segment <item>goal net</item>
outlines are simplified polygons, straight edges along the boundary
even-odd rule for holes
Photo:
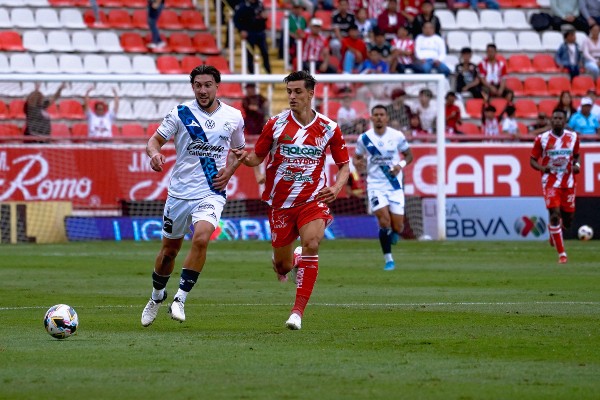
[[[146,143],[166,114],[179,103],[194,98],[186,75],[0,75],[1,96],[8,109],[8,118],[0,122],[0,235],[2,243],[34,242],[43,243],[63,240],[126,239],[142,240],[159,239],[161,234],[163,204],[166,197],[170,170],[176,156],[172,143],[166,144],[167,166],[165,173],[151,171],[145,151]],[[445,210],[444,179],[445,152],[444,99],[447,82],[442,75],[352,75],[316,74],[317,84],[313,107],[340,124],[351,156],[354,152],[357,136],[370,128],[370,109],[380,103],[388,108],[391,126],[405,132],[416,159],[405,170],[406,218],[404,237],[445,239],[445,215],[430,209]],[[214,238],[226,240],[270,239],[266,205],[259,200],[263,188],[257,182],[257,172],[241,166],[228,186],[228,201]],[[366,199],[365,178],[351,166],[352,176],[345,190],[332,206],[336,221],[327,232],[328,237],[377,237],[376,217],[369,215]],[[223,75],[217,95],[221,100],[250,114],[242,105],[247,83],[255,83],[259,93],[268,100],[267,117],[287,108],[287,96],[283,82],[285,75]],[[39,82],[41,94],[51,98],[62,82],[66,84],[59,97],[47,110],[52,120],[51,135],[44,137],[24,137],[23,100],[34,90],[35,82]],[[90,103],[103,102],[115,113],[111,137],[101,139],[88,137],[84,97],[89,88]],[[332,185],[337,168],[329,156],[326,174]],[[431,95],[429,107],[424,107],[419,99],[424,92]],[[251,148],[258,135],[246,132],[247,143]],[[420,112],[420,120],[409,116]]]

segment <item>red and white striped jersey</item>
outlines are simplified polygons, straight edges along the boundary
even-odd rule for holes
[[[493,62],[485,58],[480,62],[478,67],[480,75],[484,77],[490,84],[499,85],[503,77],[507,74],[506,63],[504,60],[496,58]]]
[[[255,145],[255,152],[258,157],[269,157],[266,168],[266,182],[262,200],[268,203],[271,207],[276,209],[293,207],[313,201],[321,189],[326,186],[327,180],[325,173],[326,148],[329,147],[335,163],[339,165],[349,162],[348,152],[340,129],[336,122],[319,113],[315,117],[308,125],[302,126],[295,118],[289,109],[269,119]]]
[[[329,41],[327,37],[322,34],[317,35],[319,36],[309,35],[307,36],[303,44],[303,60],[308,61],[322,61],[322,50],[328,46]]]
[[[557,137],[550,130],[537,136],[532,150],[531,157],[537,160],[541,158],[540,166],[550,165],[551,171],[542,175],[542,184],[545,189],[550,188],[573,188],[575,185],[575,178],[572,170],[573,166],[574,157],[579,154],[579,138],[575,132],[568,130],[564,130],[563,136]]]
[[[414,57],[415,43],[413,39],[409,37],[403,39],[397,38],[393,40],[392,45],[393,49],[404,51],[410,51],[414,56],[399,55],[397,58],[398,64],[409,65],[414,62]]]
[[[386,9],[386,1],[384,0],[371,0],[369,1],[368,2],[368,17],[371,19],[377,19],[382,12]]]

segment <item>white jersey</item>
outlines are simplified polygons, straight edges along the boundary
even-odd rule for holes
[[[367,163],[367,186],[368,190],[383,190],[381,191],[403,189],[403,176],[402,171],[396,176],[390,175],[390,169],[401,161],[400,153],[407,151],[409,147],[407,140],[402,132],[392,128],[387,127],[383,135],[377,135],[372,128],[358,137],[356,148],[356,154],[366,157]]]
[[[88,124],[88,136],[91,138],[105,138],[112,137],[112,123],[114,119],[114,115],[112,111],[107,111],[103,116],[99,116],[92,112],[88,110],[87,112]]]
[[[217,100],[219,105],[214,112],[208,113],[200,108],[195,99],[177,106],[166,116],[157,130],[158,134],[168,141],[173,136],[176,152],[176,160],[170,180],[168,194],[173,197],[183,199],[199,199],[212,194],[216,194],[226,197],[225,191],[220,191],[213,188],[213,180],[220,169],[225,167],[228,154],[230,149],[240,149],[245,147],[244,124],[241,112],[237,109]]]

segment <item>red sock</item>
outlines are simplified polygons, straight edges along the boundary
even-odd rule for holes
[[[565,252],[562,234],[562,230],[560,226],[554,226],[550,225],[549,228],[549,232],[559,255]]]
[[[296,296],[294,305],[292,309],[292,313],[296,313],[303,317],[304,310],[311,296],[318,274],[318,255],[313,256],[302,256],[299,264],[296,278],[297,284]]]

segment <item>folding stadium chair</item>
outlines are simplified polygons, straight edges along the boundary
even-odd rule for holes
[[[96,39],[98,48],[101,52],[110,53],[122,53],[123,49],[120,43],[118,35],[114,32],[110,31],[98,32]]]
[[[38,54],[34,56],[34,67],[38,73],[46,73],[53,74],[60,73],[57,57],[53,54]]]
[[[551,116],[553,111],[556,107],[558,102],[556,99],[542,99],[538,104],[538,113],[544,113],[548,116]]]
[[[164,9],[162,12],[158,21],[158,26],[160,29],[175,30],[181,30],[185,27],[181,23],[179,19],[179,15],[175,11],[167,9]]]
[[[507,68],[507,73],[530,73],[534,71],[529,56],[525,54],[514,54],[508,59]]]
[[[137,33],[133,32],[126,32],[120,35],[120,43],[125,52],[134,53],[145,53],[149,51],[146,45],[142,36]]]
[[[199,11],[195,10],[185,10],[181,12],[180,17],[181,24],[183,25],[184,29],[193,30],[197,30],[206,31],[207,28],[204,22],[204,17]]]
[[[59,11],[60,21],[61,25],[65,28],[70,29],[83,29],[87,27],[84,21],[83,17],[81,13],[78,9],[72,9],[62,9]]]
[[[107,19],[107,23],[110,28],[116,29],[120,29],[125,30],[134,28],[131,17],[128,11],[120,9],[112,9],[108,12]]]
[[[19,28],[35,29],[39,27],[38,26],[33,13],[30,8],[13,8],[10,13],[13,26]]]
[[[23,33],[23,47],[31,52],[48,52],[51,50],[47,43],[46,35],[42,31],[32,30],[28,30]]]
[[[571,91],[571,83],[568,77],[562,76],[551,76],[548,80],[548,94],[552,96],[557,96],[563,91]]]
[[[466,135],[481,135],[481,130],[479,126],[473,123],[469,122],[464,122],[459,126],[459,130],[465,134]]]
[[[232,73],[230,72],[228,60],[221,56],[217,56],[213,55],[211,56],[207,56],[205,62],[207,65],[211,65],[218,69],[221,73]]]
[[[572,95],[577,96],[582,96],[586,95],[589,89],[595,90],[595,86],[594,81],[592,77],[588,75],[580,75],[573,78],[571,82],[571,91]]]
[[[525,78],[524,85],[525,96],[548,96],[548,90],[546,81],[542,78],[537,76],[534,76]]]
[[[480,118],[482,114],[483,104],[483,99],[479,99],[471,98],[466,100],[465,105],[465,109],[467,113],[468,114],[473,118]]]
[[[12,31],[4,31],[0,33],[0,49],[7,51],[24,51],[25,49],[23,45],[22,39],[19,33]]]
[[[182,68],[179,62],[176,57],[163,55],[164,56],[159,56],[156,60],[156,66],[160,73],[165,74],[179,74],[183,73]]]
[[[504,24],[506,29],[523,30],[528,30],[532,28],[528,21],[525,11],[521,10],[516,10],[506,9],[504,12]]]
[[[223,97],[232,98],[244,98],[244,93],[240,83],[221,83],[219,86],[219,95]]]
[[[36,73],[36,70],[34,66],[33,59],[30,54],[24,53],[15,53],[10,56],[10,66],[11,72],[28,73]]]
[[[62,119],[69,119],[80,120],[85,118],[84,110],[82,105],[79,101],[67,99],[61,101],[58,106],[59,116]]]
[[[456,14],[456,24],[463,29],[472,30],[481,29],[481,27],[478,14],[474,11],[469,9],[459,9]]]
[[[120,137],[129,138],[142,138],[146,137],[144,128],[140,124],[132,123],[122,124],[120,131]]]
[[[196,52],[196,49],[192,42],[192,39],[185,33],[172,33],[169,38],[168,42],[173,51],[179,53],[184,53],[191,54]]]
[[[479,13],[480,24],[480,28],[487,29],[498,30],[502,30],[506,29],[502,14],[499,10],[485,10],[480,10]]]
[[[54,52],[67,53],[73,52],[73,48],[70,35],[67,30],[53,30],[48,33],[47,40],[47,44],[50,50]]]
[[[3,120],[8,119],[9,115],[9,112],[7,104],[3,101],[0,101],[0,120]]]
[[[147,17],[147,10],[143,9],[137,9],[139,10],[134,10],[132,14],[132,24],[134,28],[141,29],[146,29],[148,28]]]
[[[556,73],[560,72],[560,68],[557,65],[552,55],[546,54],[537,54],[533,56],[532,62],[532,66],[536,72],[545,73]]]
[[[11,100],[8,106],[9,110],[9,115],[10,119],[25,119],[24,107],[25,105],[25,100],[21,99],[14,99],[16,100]]]
[[[159,72],[156,67],[155,60],[152,56],[146,55],[135,55],[132,59],[132,68],[135,73],[144,74],[158,74]]]
[[[63,28],[62,24],[55,9],[51,8],[39,8],[35,10],[35,19],[37,27],[47,29],[59,29]]]
[[[536,52],[540,51],[541,47],[541,43],[540,36],[537,32],[533,31],[524,31],[522,32],[518,32],[517,36],[518,36],[519,51],[523,52],[527,52],[532,51]]]
[[[54,138],[70,138],[71,136],[70,128],[66,123],[62,123],[54,122],[51,125],[51,137]]]
[[[108,67],[107,60],[104,55],[94,54],[87,54],[83,56],[83,68],[85,73],[100,74],[106,74],[110,72]]]
[[[72,34],[72,40],[73,50],[77,52],[92,53],[98,52],[98,49],[94,35],[88,31],[77,31]]]
[[[520,99],[515,101],[516,114],[514,115],[518,118],[533,118],[537,117],[538,111],[537,106],[533,100],[525,99]]]
[[[194,45],[197,51],[198,52],[205,55],[217,55],[222,54],[220,50],[217,46],[215,37],[211,33],[207,32],[201,32],[195,34],[192,39]]]
[[[197,56],[188,55],[183,57],[181,61],[181,68],[183,72],[187,74],[187,73],[191,72],[194,68],[200,65],[204,64],[204,62],[201,58]]]
[[[524,94],[524,88],[523,83],[519,78],[510,76],[505,78],[505,85],[506,87],[514,92],[515,96],[520,96]]]
[[[112,55],[108,56],[108,69],[110,73],[123,74],[130,74],[139,73],[139,71],[134,71],[131,64],[131,60],[127,56],[119,54],[115,54],[117,55]]]

